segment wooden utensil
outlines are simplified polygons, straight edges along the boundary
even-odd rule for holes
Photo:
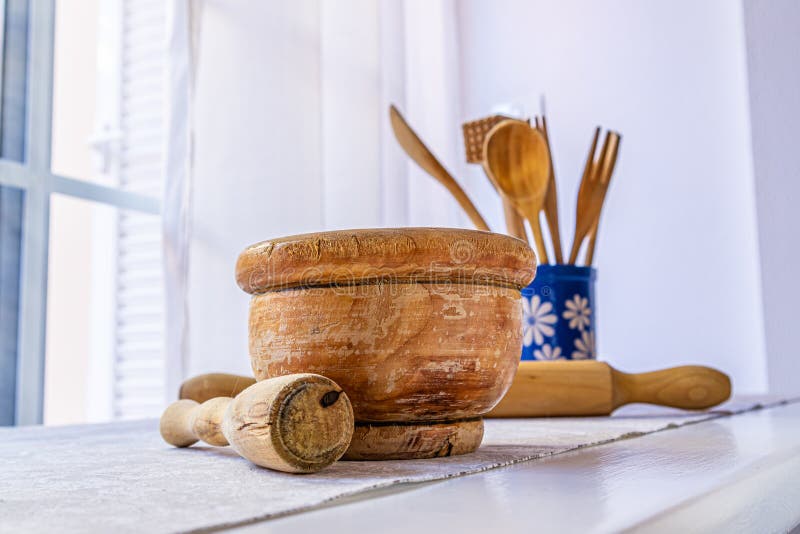
[[[596,201],[598,205],[596,209],[596,219],[589,233],[589,241],[587,248],[585,263],[588,266],[592,266],[596,242],[596,239],[600,216],[617,158],[621,136],[614,132],[610,132],[609,137],[610,148],[607,152],[601,167],[598,190],[599,194]]]
[[[212,398],[200,404],[192,400],[179,400],[168,407],[162,416],[160,423],[161,435],[166,442],[179,447],[187,447],[200,440],[215,446],[231,445],[239,454],[255,464],[275,470],[294,473],[316,472],[340,458],[348,448],[354,431],[354,419],[352,407],[347,396],[335,382],[320,375],[308,374],[293,374],[261,381],[239,392],[235,398],[223,397]],[[221,381],[229,385],[225,376],[216,374],[203,384],[219,387]],[[248,380],[233,382],[234,388]]]
[[[447,188],[468,216],[477,229],[489,231],[489,227],[472,202],[461,187],[416,134],[394,105],[390,105],[390,121],[396,138],[401,146],[411,159],[417,163],[421,168]]]
[[[234,397],[242,391],[256,382],[254,378],[230,374],[220,373],[210,373],[196,376],[186,380],[181,385],[179,392],[179,399],[191,399],[198,403],[202,403],[213,398],[220,397]]]
[[[480,445],[483,434],[483,422],[479,418],[466,421],[453,421],[426,425],[423,429],[416,425],[396,425],[357,423],[349,447],[341,459],[348,460],[362,460],[405,459],[446,456],[470,453]],[[220,373],[211,373],[193,377],[184,381],[180,388],[179,398],[195,402],[184,403],[185,410],[197,409],[197,403],[206,402],[221,396],[234,397],[257,382],[251,377]],[[227,445],[226,441],[214,442],[216,435],[206,436],[203,440],[214,445]],[[195,432],[187,436],[189,444],[194,443],[199,433]],[[187,442],[178,437],[176,445]],[[220,391],[225,391],[225,395],[219,395]],[[184,419],[183,427],[187,424]]]
[[[568,263],[574,265],[582,243],[593,224],[595,219],[593,211],[594,207],[593,198],[595,183],[599,169],[595,162],[595,154],[600,133],[600,127],[597,127],[590,148],[579,188],[576,209],[576,221],[572,247]],[[606,142],[601,153],[600,160],[604,160],[604,153],[607,148]]]
[[[547,191],[550,165],[546,144],[542,134],[527,124],[516,121],[503,121],[495,126],[489,133],[484,144],[484,169],[497,188],[528,221],[531,227],[541,263],[549,263],[543,239],[539,217]]]
[[[462,129],[467,163],[483,164],[483,148],[486,136],[495,125],[505,120],[516,120],[502,115],[494,115],[489,117],[462,123]],[[501,194],[507,233],[513,236],[528,242],[527,234],[522,217],[505,197]],[[489,178],[494,188],[494,182]]]
[[[547,223],[551,238],[555,259],[557,264],[564,264],[558,212],[557,190],[554,172],[552,153],[546,119],[543,114],[541,117],[536,117],[536,126],[543,135],[547,146],[548,156],[550,164],[549,169],[548,187],[543,206]]]
[[[731,382],[726,374],[706,366],[682,366],[647,373],[631,374],[618,371],[605,362],[588,361],[521,362],[510,388],[499,404],[486,417],[527,417],[608,415],[622,405],[637,402],[668,406],[690,410],[708,409],[727,400],[731,393]],[[221,375],[208,375],[204,383],[211,385]],[[241,385],[252,379],[247,377],[239,377],[237,384]],[[194,393],[203,393],[195,389]]]
[[[588,361],[522,361],[511,387],[499,404],[486,417],[528,417],[608,415],[620,406],[631,403],[646,403],[692,410],[706,409],[722,403],[731,396],[731,383],[729,377],[720,371],[705,366],[684,366],[638,374],[629,374],[618,371],[605,362]]]
[[[208,373],[189,378],[182,383],[179,390],[179,400],[191,400],[197,403],[203,403],[211,399],[219,397],[234,397],[257,382],[253,377],[221,373]],[[223,394],[220,394],[221,391],[227,391]]]

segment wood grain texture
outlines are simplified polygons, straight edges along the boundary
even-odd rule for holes
[[[540,263],[548,263],[548,257],[542,234],[539,214],[542,209],[548,186],[549,170],[550,165],[546,142],[539,131],[520,121],[503,121],[495,126],[488,134],[484,146],[484,167],[487,174],[500,192],[530,224]]]
[[[227,409],[230,404],[232,399],[228,397],[217,397],[208,400],[198,405],[194,411],[191,423],[192,429],[192,433],[205,443],[215,446],[224,446],[229,445],[229,440],[223,433],[221,425]]]
[[[242,391],[255,383],[255,378],[223,373],[210,373],[196,376],[185,380],[181,385],[178,395],[179,399],[189,399],[202,403],[210,399],[218,397],[234,397]]]
[[[560,233],[560,225],[558,211],[557,186],[554,171],[551,142],[550,141],[546,118],[543,114],[539,120],[538,116],[535,124],[544,137],[547,147],[549,163],[549,171],[548,186],[543,206],[545,216],[550,234],[553,247],[556,264],[563,264],[564,262],[562,245]]]
[[[613,402],[611,369],[608,365],[593,361],[536,362],[530,361],[521,361],[511,387],[500,402],[486,417],[530,417],[599,415],[611,413],[614,408]]]
[[[508,234],[521,240],[528,243],[528,238],[523,217],[519,214],[514,206],[506,199],[502,197],[502,202],[506,229]]]
[[[732,389],[730,378],[725,374],[715,369],[703,366],[681,366],[657,371],[635,374],[625,373],[611,369],[614,385],[614,407],[636,402],[662,405],[691,410],[707,409],[722,403],[730,397]]]
[[[592,219],[590,212],[592,204],[592,194],[594,177],[596,173],[595,154],[600,134],[600,127],[596,127],[585,164],[578,191],[576,207],[576,220],[572,245],[568,263],[575,265],[582,242],[587,232],[591,229]]]
[[[508,388],[515,373],[521,350],[521,311],[519,290],[466,284],[425,284],[398,283],[365,285],[346,288],[321,288],[286,290],[254,296],[251,302],[249,328],[251,364],[258,380],[298,372],[310,372],[325,375],[340,384],[350,397],[357,421],[429,421],[471,418],[485,413],[496,404]]]
[[[193,400],[187,399],[183,399],[173,403],[165,410],[160,419],[160,433],[163,439],[168,443],[177,447],[187,447],[197,442],[199,438],[194,434],[193,421],[195,411],[199,404]]]
[[[396,138],[398,142],[411,159],[417,163],[421,168],[439,182],[448,190],[465,212],[477,229],[489,231],[489,227],[472,202],[458,183],[439,161],[413,130],[393,104],[390,108],[390,122]]]
[[[529,247],[519,240],[498,234],[450,229],[414,228],[390,230],[360,230],[320,233],[268,241],[244,250],[237,265],[237,282],[252,295],[249,320],[249,354],[257,381],[299,372],[319,373],[339,383],[352,401],[356,422],[411,423],[401,433],[379,434],[384,441],[394,439],[391,450],[403,450],[412,457],[428,457],[429,449],[423,447],[415,453],[400,441],[423,443],[426,430],[413,427],[480,417],[497,403],[511,383],[522,346],[520,290],[530,282],[535,271],[535,256]]]
[[[347,396],[336,383],[325,377],[307,373],[279,377],[259,382],[245,389],[234,398],[214,398],[200,404],[188,399],[179,400],[168,407],[161,418],[160,427],[162,437],[170,444],[181,447],[189,446],[199,439],[216,446],[229,445],[243,457],[258,465],[280,471],[295,473],[316,472],[340,458],[348,448],[352,437],[354,421],[352,407]]]
[[[589,236],[591,242],[587,249],[585,265],[591,265],[593,258],[596,239],[596,234],[600,215],[616,160],[619,143],[621,138],[619,134],[611,131],[607,132],[600,154],[595,162],[594,156],[600,131],[597,127],[579,188],[578,199],[576,209],[576,223],[573,242],[569,258],[569,264],[575,264],[583,241]]]
[[[517,120],[512,117],[501,115],[494,115],[462,123],[462,131],[465,150],[465,156],[467,163],[475,163],[479,164],[483,162],[483,148],[486,137],[490,130],[499,123],[508,120]]]
[[[522,361],[511,387],[500,403],[486,417],[532,417],[608,415],[620,406],[635,402],[647,403],[686,409],[707,409],[722,403],[730,397],[731,391],[730,379],[724,373],[704,366],[682,366],[648,373],[630,374],[619,372],[604,362],[592,361],[562,361],[546,362]]]
[[[481,419],[430,424],[408,424],[404,425],[357,423],[350,447],[343,457],[344,460],[395,460],[437,458],[452,456],[473,452],[479,447],[483,437],[484,425]]]
[[[509,120],[517,120],[503,115],[494,115],[489,117],[463,123],[462,128],[466,160],[469,163],[483,164],[483,152],[485,140],[488,134],[498,123]],[[523,218],[509,201],[501,195],[506,226],[506,231],[509,235],[519,238],[527,243],[528,239]],[[495,187],[494,182],[489,178],[491,185]],[[527,125],[528,122],[520,121]]]
[[[246,292],[256,294],[278,289],[315,286],[360,284],[378,281],[399,282],[450,282],[498,285],[520,289],[530,283],[535,273],[535,257],[530,247],[516,239],[499,234],[467,230],[439,228],[400,228],[333,231],[271,239],[248,247],[239,256],[236,267],[236,282]]]
[[[588,234],[588,241],[585,264],[588,266],[592,266],[596,246],[596,242],[601,212],[617,159],[621,137],[618,133],[611,132],[608,137],[610,145],[600,168],[600,173],[598,191],[595,200],[597,205],[595,210],[596,212],[594,223]]]

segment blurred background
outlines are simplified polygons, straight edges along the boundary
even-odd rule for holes
[[[393,138],[388,120],[388,104],[394,103],[471,196],[493,229],[503,230],[501,203],[479,166],[465,164],[460,123],[498,112],[527,116],[547,111],[564,236],[572,236],[577,188],[595,125],[622,132],[622,148],[604,210],[596,258],[599,357],[626,371],[642,371],[686,363],[710,364],[732,375],[736,393],[795,392],[793,325],[800,288],[794,274],[798,229],[793,203],[800,193],[800,69],[800,3],[789,0],[634,1],[310,0],[248,2],[244,0],[0,0],[0,424],[60,424],[158,415],[184,377],[215,370],[250,374],[247,352],[247,297],[232,277],[237,254],[247,245],[271,237],[328,229],[392,226],[471,226],[446,191],[409,161]]]

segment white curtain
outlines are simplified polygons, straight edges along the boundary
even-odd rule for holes
[[[183,376],[212,371],[250,372],[247,351],[247,296],[232,282],[237,254],[248,244],[276,236],[329,229],[405,225],[468,226],[468,222],[442,187],[411,164],[395,142],[388,123],[388,105],[395,102],[441,160],[457,175],[463,170],[459,133],[459,84],[454,0],[368,0],[249,2],[242,0],[174,0],[170,28],[170,100],[164,228],[166,236],[169,392]]]
[[[189,359],[188,340],[189,316],[188,299],[189,245],[191,237],[191,211],[194,132],[192,112],[198,56],[197,46],[200,33],[200,13],[201,3],[193,0],[173,0],[167,7],[167,34],[169,55],[167,59],[166,80],[166,146],[164,162],[165,188],[163,197],[162,220],[164,238],[165,306],[167,321],[165,330],[166,394],[169,400],[185,377]]]

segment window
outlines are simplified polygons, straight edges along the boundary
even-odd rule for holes
[[[163,322],[163,278],[161,268],[160,198],[162,186],[163,86],[166,4],[157,0],[92,0],[76,5],[65,0],[54,3],[0,0],[3,27],[2,82],[0,185],[0,366],[0,424],[45,422],[60,423],[154,415],[164,401]]]

